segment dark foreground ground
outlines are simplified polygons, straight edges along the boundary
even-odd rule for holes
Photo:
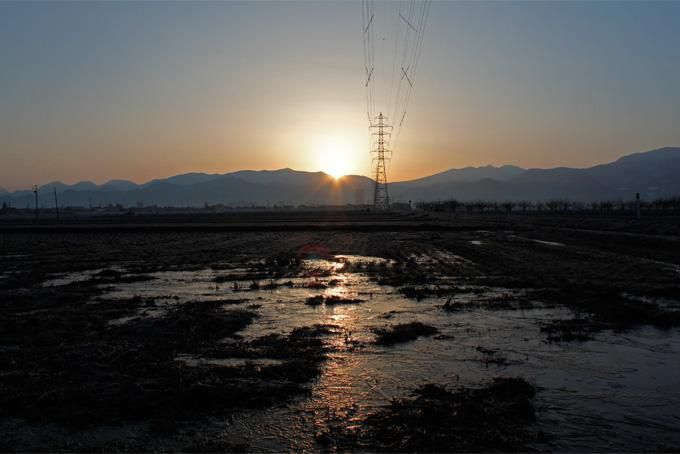
[[[610,217],[393,215],[338,213],[193,219],[130,219],[54,225],[0,224],[0,451],[182,450],[187,451],[425,451],[627,450],[680,451],[680,275],[680,220],[673,218],[626,219]]]

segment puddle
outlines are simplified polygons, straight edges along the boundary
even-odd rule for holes
[[[530,241],[539,244],[548,245],[546,246],[562,247],[566,245],[563,243],[551,241],[542,240],[523,237],[518,235],[511,234],[506,236],[509,238],[512,238],[526,241]]]
[[[84,282],[94,278],[96,275],[105,270],[104,268],[98,269],[52,275],[51,278],[45,281],[40,285],[43,287],[53,287],[69,285],[79,282]]]
[[[394,262],[393,260],[380,257],[371,256],[349,255],[344,255],[334,255],[335,259],[340,261],[345,262],[352,264],[362,263],[371,264],[382,264],[384,263],[389,264]]]
[[[562,243],[549,241],[534,239],[532,239],[533,242],[545,245],[554,246],[564,246],[564,244]]]
[[[278,359],[262,358],[253,359],[249,358],[197,358],[191,355],[180,355],[175,358],[175,360],[191,367],[211,366],[224,367],[262,367],[283,365],[284,361]]]
[[[447,251],[437,251],[432,254],[414,254],[409,257],[416,261],[415,262],[419,264],[430,265],[441,263],[454,264],[472,264],[473,262],[459,255],[454,254]]]
[[[530,309],[492,310],[477,307],[451,312],[441,309],[445,299],[426,299],[419,301],[405,298],[392,287],[381,286],[361,272],[344,272],[346,263],[370,263],[375,257],[339,256],[334,260],[305,259],[301,277],[282,279],[269,289],[256,288],[235,292],[232,285],[247,274],[245,269],[153,272],[154,280],[117,284],[103,298],[126,298],[137,296],[156,299],[157,305],[244,298],[257,305],[258,318],[240,333],[247,340],[316,324],[335,324],[343,329],[328,341],[337,346],[323,366],[322,376],[313,384],[310,395],[264,411],[245,411],[224,424],[225,437],[246,438],[253,451],[318,450],[314,436],[332,424],[351,426],[381,406],[425,383],[478,387],[482,381],[498,376],[522,376],[541,389],[536,398],[538,428],[555,437],[550,441],[532,446],[541,450],[642,450],[654,446],[680,446],[680,376],[676,373],[680,344],[679,330],[662,331],[646,328],[623,334],[604,332],[587,342],[549,344],[539,327],[549,319],[570,319],[573,315],[567,308],[538,306]],[[374,328],[416,321],[435,327],[440,334],[393,346],[375,345]],[[523,292],[500,288],[466,286],[454,297],[463,305],[521,296]],[[201,359],[180,355],[177,360],[193,367],[234,367],[278,365],[273,359]],[[365,300],[359,304],[309,306],[306,298],[319,295]],[[459,259],[452,255],[416,256],[415,260],[450,261]],[[221,284],[213,282],[218,274],[230,281]],[[326,274],[310,277],[309,270],[323,270]],[[324,284],[310,289],[309,282]],[[149,313],[135,316],[154,316],[154,307]]]
[[[114,319],[108,321],[108,325],[113,326],[119,326],[134,320],[139,319],[144,317],[155,318],[161,317],[166,314],[166,310],[162,307],[158,307],[146,308],[140,308],[136,315],[127,316]]]
[[[673,263],[658,260],[646,259],[645,260],[647,261],[658,265],[670,271],[675,273],[680,274],[680,265]]]
[[[622,296],[630,300],[639,301],[644,303],[653,304],[664,310],[680,310],[680,301],[673,299],[669,298],[657,297],[639,296],[626,293],[623,293]]]
[[[606,333],[593,341],[581,344],[546,344],[537,329],[537,323],[549,317],[567,317],[567,311],[542,310],[498,312],[478,311],[446,316],[434,310],[421,310],[415,302],[400,306],[393,320],[418,320],[437,327],[442,334],[453,339],[424,338],[392,347],[367,346],[357,351],[336,353],[329,360],[309,399],[302,399],[287,407],[272,409],[265,414],[250,412],[240,417],[243,423],[256,429],[260,437],[248,440],[256,451],[315,450],[312,436],[291,439],[279,435],[292,432],[312,435],[334,420],[345,421],[349,425],[416,387],[428,383],[475,386],[496,376],[522,376],[541,388],[536,400],[539,428],[555,436],[553,442],[534,445],[539,450],[635,450],[663,443],[671,445],[680,441],[677,420],[680,415],[680,380],[675,371],[676,356],[680,351],[680,335],[648,329],[623,337]],[[371,336],[359,328],[364,324],[362,308],[357,308],[343,318],[344,326],[354,327],[356,338],[365,340]],[[378,305],[394,313],[394,307],[388,298],[373,307],[374,322],[380,318]]]
[[[2,271],[4,272],[0,272],[0,280],[7,280],[11,279],[19,273],[15,271]]]

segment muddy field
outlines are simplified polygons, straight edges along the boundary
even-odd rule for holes
[[[5,451],[383,451],[680,451],[680,255],[678,218],[631,219],[565,216],[450,216],[446,215],[370,216],[337,214],[330,218],[308,215],[298,220],[250,217],[226,222],[159,224],[0,226],[0,450]]]

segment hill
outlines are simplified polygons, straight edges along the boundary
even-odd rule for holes
[[[444,200],[455,198],[459,200],[522,200],[541,201],[560,198],[582,201],[631,199],[637,191],[646,199],[680,195],[680,148],[669,147],[625,156],[613,162],[582,169],[561,167],[549,169],[523,169],[513,165],[473,167],[449,170],[419,179],[392,183],[389,187],[391,201],[395,202]],[[349,175],[336,179],[322,172],[304,172],[286,168],[278,170],[246,170],[223,174],[188,173],[138,184],[125,180],[112,180],[99,186],[87,180],[70,186],[56,181],[41,186],[38,204],[48,207],[53,205],[53,189],[57,191],[61,205],[81,206],[115,204],[125,205],[200,206],[206,203],[238,206],[261,205],[330,205],[370,203],[374,181],[364,176]],[[0,198],[18,207],[34,205],[34,194],[29,190],[10,192],[0,190]]]

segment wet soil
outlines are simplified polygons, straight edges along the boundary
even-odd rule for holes
[[[422,336],[431,336],[439,332],[436,327],[417,322],[413,322],[394,325],[384,328],[377,328],[373,330],[376,335],[376,343],[382,345],[390,345],[414,340]]]
[[[680,246],[673,220],[654,219],[645,224],[623,220],[525,217],[440,217],[416,220],[440,226],[419,231],[417,225],[390,231],[388,222],[369,228],[282,231],[114,231],[110,229],[0,234],[0,449],[8,451],[173,450],[199,451],[366,450],[406,451],[515,450],[666,450],[680,445],[680,384],[676,368],[680,340]]]
[[[496,378],[492,383],[481,388],[473,389],[463,387],[454,392],[437,385],[425,385],[413,391],[412,396],[392,401],[387,407],[369,416],[364,422],[366,430],[356,442],[371,450],[386,452],[431,452],[528,451],[527,441],[539,435],[529,430],[535,420],[535,410],[532,402],[535,392],[534,387],[521,378]]]

